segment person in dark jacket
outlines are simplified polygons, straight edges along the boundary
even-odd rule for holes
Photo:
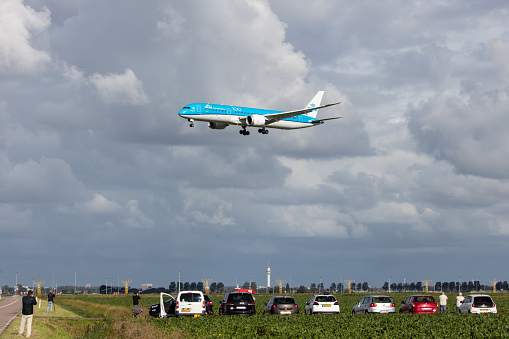
[[[33,317],[33,306],[38,304],[34,296],[34,292],[31,290],[29,290],[27,295],[22,298],[22,316],[18,333],[19,335],[23,334],[25,327],[26,323],[26,338],[30,337],[31,333],[31,328]]]
[[[133,298],[133,305],[139,305],[139,301],[141,298],[138,294],[138,292],[135,292],[132,298]]]
[[[138,292],[135,292],[132,298],[133,298],[133,315],[135,318],[139,318],[138,317],[142,310],[141,311],[141,306],[139,306],[139,301],[141,298],[138,294]]]
[[[49,310],[49,312],[52,312],[53,310],[53,300],[55,296],[55,295],[51,289],[48,294],[48,299],[47,314]]]

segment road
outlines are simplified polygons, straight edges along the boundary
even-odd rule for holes
[[[16,317],[21,311],[21,296],[14,296],[6,297],[0,304],[0,335],[6,330],[9,325]]]

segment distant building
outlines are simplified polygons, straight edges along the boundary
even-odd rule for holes
[[[152,288],[152,284],[141,284],[141,289],[142,291],[145,290]]]

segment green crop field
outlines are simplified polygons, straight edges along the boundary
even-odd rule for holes
[[[304,305],[311,295],[293,295],[301,310],[299,315],[282,316],[278,315],[263,315],[262,310],[271,295],[256,295],[256,304],[257,314],[253,316],[209,316],[160,319],[147,317],[148,309],[150,305],[159,301],[159,296],[151,295],[142,295],[141,304],[144,310],[144,318],[135,321],[144,322],[153,326],[168,334],[174,332],[185,333],[194,338],[252,338],[261,336],[267,337],[306,338],[406,338],[410,337],[431,338],[452,338],[465,337],[494,338],[509,337],[509,294],[496,294],[492,296],[500,313],[480,315],[455,314],[455,294],[449,295],[448,314],[424,315],[402,314],[367,315],[351,315],[354,303],[360,300],[365,295],[336,295],[342,310],[339,315],[304,315]],[[99,304],[117,306],[130,309],[132,307],[131,296],[73,296],[72,298]],[[409,294],[391,294],[398,308]],[[223,297],[211,295],[215,312],[218,308],[218,301]]]

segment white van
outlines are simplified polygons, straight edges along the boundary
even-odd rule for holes
[[[206,315],[206,307],[204,295],[201,291],[181,291],[178,295],[176,301],[175,314],[176,316],[193,315]]]

